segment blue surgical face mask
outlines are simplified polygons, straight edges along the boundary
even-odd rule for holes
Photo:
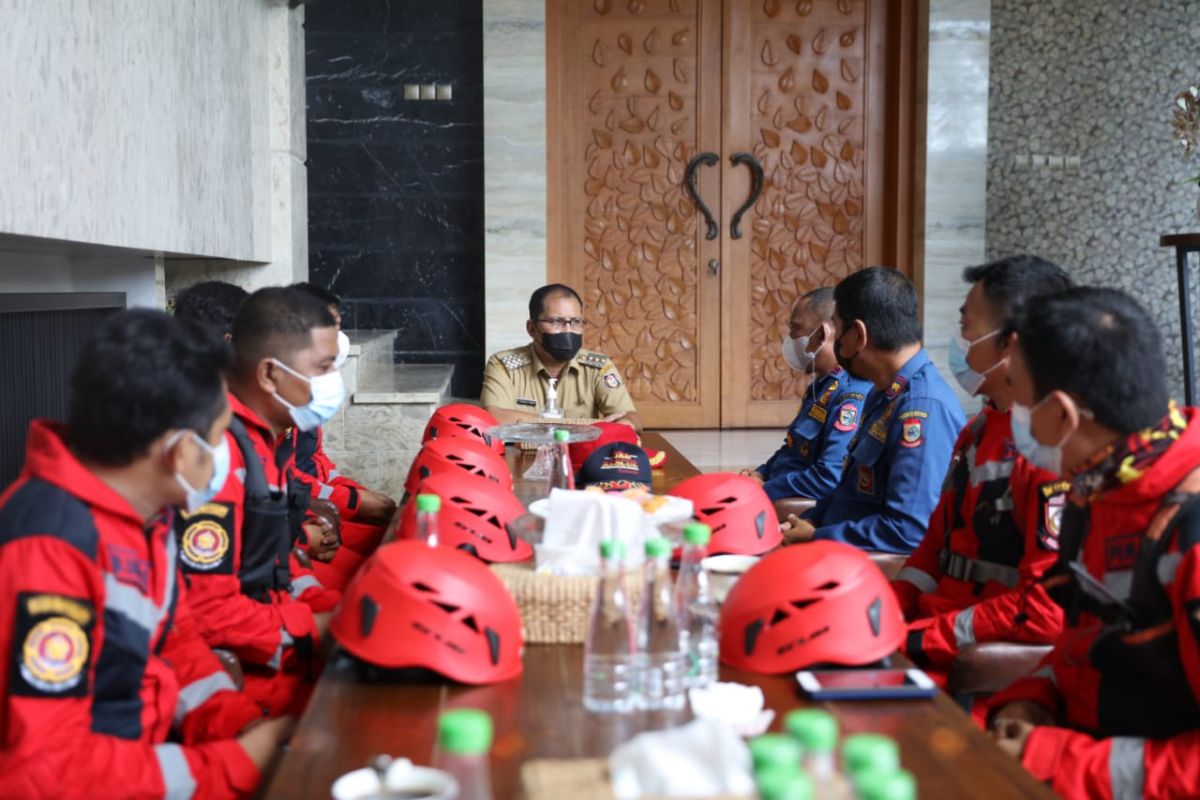
[[[1062,476],[1063,447],[1075,430],[1069,431],[1056,446],[1047,446],[1037,441],[1031,430],[1031,415],[1049,396],[1031,407],[1027,407],[1014,403],[1011,408],[1011,426],[1015,445],[1018,451],[1031,465]]]
[[[223,435],[219,444],[214,447],[198,434],[191,430],[187,432],[204,449],[208,451],[213,463],[213,471],[207,484],[201,490],[191,486],[181,473],[175,473],[175,479],[185,491],[184,510],[189,514],[193,513],[208,502],[220,492],[228,477],[230,469],[230,454],[227,441]],[[185,433],[181,431],[175,436],[175,441]]]
[[[287,372],[310,384],[311,395],[309,402],[302,406],[294,406],[276,392],[272,396],[288,409],[294,423],[300,431],[310,431],[328,422],[336,413],[345,399],[345,389],[340,372],[336,370],[311,378],[296,371],[277,359],[272,358],[271,361]]]
[[[980,342],[999,335],[1000,329],[969,341],[960,334],[951,337],[949,351],[949,366],[952,373],[963,389],[973,396],[979,391],[985,381],[988,374],[1007,361],[1007,358],[1003,358],[981,373],[971,368],[967,363],[967,356],[971,348]]]

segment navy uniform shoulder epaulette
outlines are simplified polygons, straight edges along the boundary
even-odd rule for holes
[[[530,357],[524,348],[518,348],[497,353],[495,357],[507,370],[512,371],[527,366],[532,362]]]
[[[581,351],[576,362],[582,366],[602,369],[612,362],[607,355],[601,353],[590,351]]]

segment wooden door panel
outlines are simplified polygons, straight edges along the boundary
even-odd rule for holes
[[[550,92],[550,275],[581,290],[589,323],[585,346],[607,353],[618,363],[642,416],[654,427],[717,426],[720,412],[720,281],[708,273],[708,260],[719,257],[719,242],[704,240],[700,215],[682,188],[685,166],[698,151],[719,149],[719,10],[697,0],[573,0],[547,4],[551,41],[548,78]],[[699,187],[715,211],[721,194],[719,169],[700,169]]]
[[[722,424],[732,426],[785,425],[792,417],[809,378],[788,368],[779,350],[794,299],[813,287],[828,286],[884,255],[882,232],[886,229],[889,147],[895,148],[895,137],[889,136],[889,105],[881,93],[889,63],[902,54],[889,49],[887,0],[800,0],[726,0],[726,50],[732,54],[725,97],[725,153],[751,151],[761,164],[765,175],[763,192],[742,222],[743,238],[726,242],[725,315],[729,329],[724,365],[726,387]],[[745,179],[728,180],[723,212],[730,216],[745,199]]]

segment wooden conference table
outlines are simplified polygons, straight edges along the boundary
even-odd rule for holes
[[[365,681],[352,666],[335,658],[324,671],[288,749],[262,795],[268,798],[328,798],[333,780],[381,753],[406,757],[421,765],[431,763],[438,714],[449,708],[471,707],[486,710],[495,722],[495,741],[491,756],[493,792],[497,800],[521,796],[521,763],[533,758],[603,758],[617,745],[641,731],[665,728],[688,721],[690,712],[643,712],[621,716],[590,714],[583,709],[581,687],[583,649],[581,645],[526,645],[523,675],[506,683],[477,687],[454,684],[426,673],[403,681]],[[1026,773],[1017,761],[1001,752],[947,695],[939,694],[933,701],[845,702],[820,704],[838,718],[843,733],[871,731],[893,736],[900,745],[903,765],[915,774],[920,796],[930,798],[984,796],[995,798],[1053,797],[1052,793]],[[762,676],[721,667],[721,680],[759,686],[776,715],[773,729],[778,730],[786,711],[812,704],[799,693],[791,676]],[[667,451],[668,463],[655,476],[654,488],[657,493],[699,472],[658,433],[643,436],[645,447]],[[510,452],[510,458],[526,462],[529,455]]]

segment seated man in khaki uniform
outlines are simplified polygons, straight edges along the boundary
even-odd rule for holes
[[[606,355],[580,350],[584,325],[581,297],[572,289],[562,284],[551,284],[534,291],[529,304],[530,317],[525,327],[532,341],[529,345],[496,353],[487,361],[481,396],[482,405],[501,423],[539,420],[547,405],[547,391],[551,380],[555,381],[558,406],[567,420],[601,420],[623,422],[641,431],[643,425],[618,369]]]

